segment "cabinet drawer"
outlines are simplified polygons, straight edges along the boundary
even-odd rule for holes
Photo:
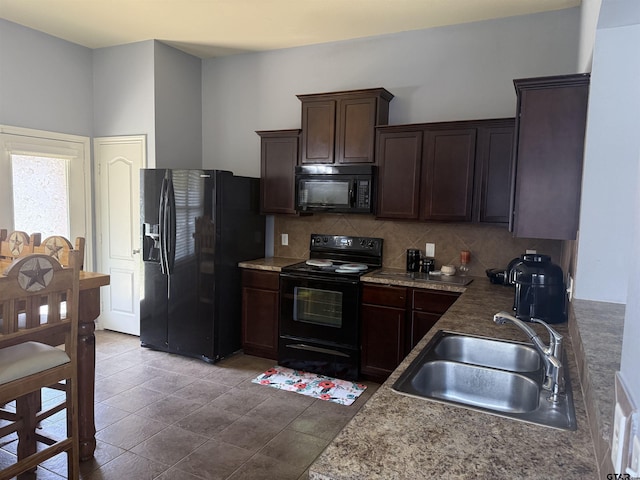
[[[377,305],[405,308],[407,295],[407,288],[403,287],[364,285],[362,292],[362,303]]]
[[[412,309],[431,313],[442,314],[454,303],[459,296],[459,294],[454,292],[440,292],[418,289],[413,289]]]
[[[247,269],[242,269],[242,286],[247,287],[279,291],[279,273],[277,272],[264,271]]]

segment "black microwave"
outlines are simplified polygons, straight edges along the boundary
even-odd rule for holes
[[[370,165],[305,165],[295,167],[295,188],[296,210],[300,212],[370,213],[373,211],[373,187],[375,167]]]

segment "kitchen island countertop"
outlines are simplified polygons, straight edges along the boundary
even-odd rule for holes
[[[390,480],[430,478],[485,479],[517,478],[538,479],[587,479],[598,478],[594,451],[571,340],[567,333],[567,324],[553,326],[565,336],[565,347],[572,387],[578,427],[577,431],[566,431],[530,424],[458,407],[398,394],[391,389],[392,385],[439,329],[521,341],[527,340],[523,332],[512,325],[498,326],[492,322],[493,314],[501,310],[511,311],[513,291],[500,285],[493,285],[485,278],[478,277],[464,289],[464,293],[425,336],[386,381],[310,467],[309,476],[310,480],[378,479]],[[439,287],[420,283],[405,286]],[[382,283],[365,276],[361,280]],[[541,338],[548,339],[540,330]]]

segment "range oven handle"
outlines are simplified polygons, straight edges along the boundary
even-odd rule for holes
[[[358,285],[360,280],[356,278],[350,279],[334,277],[320,276],[314,276],[312,273],[308,274],[301,274],[280,272],[280,278],[295,280],[306,280],[321,281],[326,283],[330,285],[331,283],[336,284],[343,284]]]
[[[326,354],[350,358],[349,355],[339,351],[331,349],[313,346],[308,345],[300,343],[296,344],[290,344],[285,347],[300,350],[309,351]]]

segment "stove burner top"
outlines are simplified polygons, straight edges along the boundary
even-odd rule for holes
[[[285,267],[281,271],[288,273],[302,273],[328,275],[335,275],[340,274],[346,276],[354,276],[358,277],[367,272],[378,267],[373,268],[363,264],[359,264],[359,268],[355,268],[353,263],[347,263],[336,261],[332,261],[331,264],[323,266],[318,266],[314,264],[309,264],[309,261],[305,261]]]
[[[312,259],[308,259],[305,263],[310,266],[321,267],[328,267],[332,266],[333,262],[330,260]]]
[[[340,276],[348,278],[357,278],[363,274],[369,272],[382,266],[382,248],[383,240],[379,238],[339,236],[312,234],[310,244],[310,258],[305,261],[283,268],[282,272],[289,273],[328,276]]]

